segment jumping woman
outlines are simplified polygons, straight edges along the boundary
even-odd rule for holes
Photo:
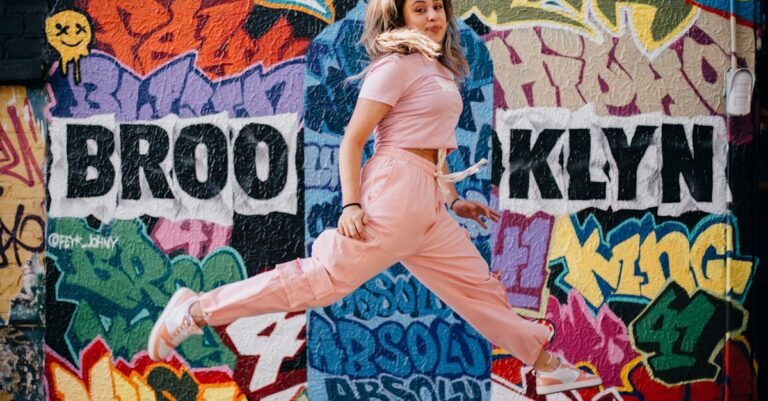
[[[455,129],[463,107],[458,85],[470,71],[461,47],[458,26],[453,13],[452,0],[368,0],[362,42],[373,62],[357,77],[364,77],[359,97],[340,146],[339,163],[343,205],[337,228],[324,231],[312,245],[312,256],[279,264],[272,270],[199,294],[184,287],[176,291],[153,327],[148,342],[149,356],[154,360],[164,360],[185,338],[200,333],[205,325],[225,325],[245,316],[294,311],[330,306],[394,263],[401,262],[415,277],[485,337],[535,369],[537,393],[546,394],[602,384],[600,378],[576,368],[546,350],[552,332],[548,327],[519,317],[507,302],[505,289],[471,241],[467,231],[459,226],[447,209],[484,227],[488,219],[497,223],[501,214],[479,203],[459,198],[453,183],[477,171],[485,160],[461,172],[449,173],[445,156],[457,148]],[[375,139],[374,154],[361,170],[362,150],[373,130]]]

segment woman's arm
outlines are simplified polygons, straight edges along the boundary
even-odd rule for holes
[[[449,182],[443,182],[449,192],[446,196],[445,200],[447,204],[458,216],[474,220],[483,228],[487,228],[486,222],[481,219],[481,216],[485,216],[488,219],[494,222],[498,222],[501,217],[501,213],[491,208],[474,201],[465,200],[460,198],[454,184]],[[447,161],[443,166],[443,173],[448,175],[449,169]]]
[[[355,108],[342,140],[339,152],[339,168],[342,193],[342,204],[359,203],[360,199],[360,178],[362,154],[362,150],[375,127],[391,108],[389,105],[375,101],[362,98],[358,98]],[[363,228],[365,221],[365,215],[361,208],[353,206],[344,209],[338,223],[338,230],[343,235],[359,239],[367,239]]]

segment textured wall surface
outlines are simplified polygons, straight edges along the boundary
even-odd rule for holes
[[[0,3],[0,85],[6,85],[23,83],[30,84],[42,82],[46,76],[44,49],[46,38],[44,27],[44,23],[48,9],[48,2],[44,0],[5,0]]]
[[[308,255],[320,231],[334,226],[340,213],[339,146],[361,83],[343,83],[370,62],[359,44],[365,1],[209,0],[108,2],[96,0],[60,0],[45,22],[48,53],[55,57],[44,88],[0,87],[0,320],[0,400],[408,400],[545,400],[536,394],[533,372],[508,352],[488,342],[398,263],[337,303],[310,311],[245,317],[185,342],[168,362],[151,362],[145,348],[151,326],[178,285],[204,291],[272,269],[276,263]],[[491,167],[457,185],[460,195],[503,210],[502,220],[486,229],[457,217],[506,289],[510,305],[527,318],[548,320],[557,330],[550,349],[605,380],[602,387],[551,395],[548,400],[754,400],[757,379],[746,302],[759,265],[749,212],[753,205],[752,172],[741,166],[751,157],[756,126],[753,117],[727,118],[722,94],[730,58],[727,0],[555,0],[457,2],[461,39],[473,73],[461,88],[464,107],[456,132],[460,149],[448,158],[454,171],[488,158]],[[754,69],[754,2],[740,1],[737,8],[738,65]]]
[[[45,299],[43,283],[46,218],[44,207],[45,192],[43,167],[45,156],[45,147],[43,110],[45,106],[43,94],[38,90],[28,90],[22,86],[1,86],[0,92],[0,399],[17,401],[43,398],[44,391],[41,385],[43,377],[43,346],[44,322],[43,315]]]

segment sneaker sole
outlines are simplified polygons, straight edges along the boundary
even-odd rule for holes
[[[159,352],[161,339],[160,335],[164,328],[164,321],[171,309],[178,304],[195,295],[195,293],[188,289],[180,289],[173,295],[159,317],[154,324],[149,337],[147,350],[151,360],[158,361],[165,359],[168,355],[164,357],[160,357]]]
[[[592,387],[597,386],[602,384],[602,380],[599,378],[595,378],[593,379],[585,380],[580,382],[566,383],[557,385],[541,386],[537,386],[536,391],[538,395],[544,395],[572,390],[583,388]]]

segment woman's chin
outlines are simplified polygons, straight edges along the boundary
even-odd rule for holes
[[[442,44],[443,38],[444,37],[440,35],[435,33],[429,32],[427,32],[427,36],[436,43],[438,44]]]

